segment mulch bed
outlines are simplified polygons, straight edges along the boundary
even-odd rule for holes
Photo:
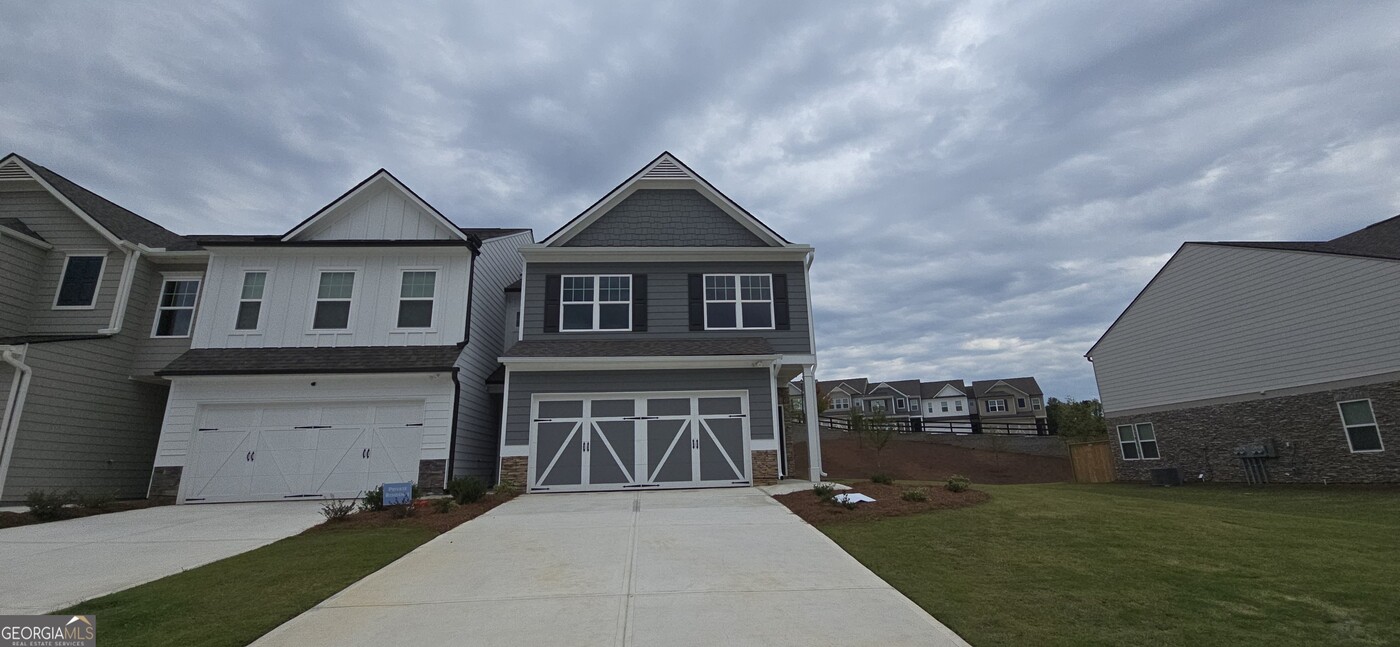
[[[59,519],[45,520],[39,520],[27,512],[0,512],[0,528],[6,528],[71,519],[146,508],[168,504],[168,502],[160,502],[148,500],[123,500],[109,503],[99,507],[79,507],[75,506],[65,507],[62,515]]]
[[[326,521],[312,528],[307,532],[332,530],[395,527],[423,528],[441,534],[477,517],[513,498],[510,494],[488,493],[482,500],[461,506],[454,504],[448,512],[439,513],[429,500],[419,500],[411,515],[405,516],[391,508],[381,511],[357,511],[346,518]]]
[[[854,509],[848,509],[842,505],[819,499],[811,490],[773,497],[808,522],[815,525],[903,516],[935,510],[962,508],[982,504],[991,498],[987,493],[975,489],[957,493],[946,490],[942,485],[929,486],[885,485],[871,482],[851,484],[852,489],[837,493],[861,493],[875,499],[875,503],[858,503]],[[900,497],[907,490],[921,490],[928,496],[928,501],[906,501]]]
[[[880,455],[877,468],[874,452],[851,438],[823,438],[822,443],[823,470],[833,479],[865,479],[882,472],[898,480],[942,481],[953,475],[962,475],[980,484],[1017,484],[1062,482],[1071,480],[1071,468],[1067,458],[982,450],[939,443],[897,440],[889,444]],[[806,443],[798,443],[797,455],[805,455]]]

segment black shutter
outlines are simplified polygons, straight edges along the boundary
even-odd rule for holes
[[[547,333],[559,333],[561,286],[561,275],[546,275],[545,286],[544,316],[543,331]]]
[[[634,274],[631,278],[632,300],[632,331],[645,332],[647,328],[647,276],[643,274]]]
[[[691,331],[704,331],[704,293],[703,274],[689,274],[689,327]]]
[[[790,330],[790,321],[787,274],[773,274],[772,279],[774,318],[775,330]]]

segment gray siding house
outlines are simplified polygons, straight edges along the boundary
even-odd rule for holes
[[[521,323],[516,342],[501,356],[504,409],[500,438],[501,476],[537,492],[746,485],[785,477],[789,449],[780,406],[781,387],[800,374],[813,392],[815,360],[808,280],[813,249],[785,240],[667,152],[662,154],[544,241],[521,248],[525,263],[519,294]],[[820,479],[820,450],[815,411],[809,412],[807,472],[800,478]]]
[[[70,490],[119,497],[144,496],[169,387],[153,372],[189,347],[207,255],[199,246],[17,154],[0,157],[0,291],[0,388],[4,398],[0,415],[0,502],[16,502],[35,490]]]
[[[1400,460],[1391,446],[1400,410],[1400,216],[1325,242],[1188,242],[1181,247],[1086,354],[1093,365],[1110,432],[1117,437],[1117,475],[1124,480],[1146,480],[1153,468],[1179,468],[1187,478],[1228,481],[1265,480],[1279,482],[1400,482]]]

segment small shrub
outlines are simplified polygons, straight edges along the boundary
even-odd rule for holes
[[[520,494],[523,489],[521,485],[513,480],[503,479],[494,487],[494,492],[498,495],[512,497]]]
[[[907,489],[902,492],[901,497],[904,501],[915,502],[924,502],[928,500],[928,496],[927,493],[920,489]]]
[[[42,490],[33,490],[26,495],[26,504],[31,515],[36,519],[42,521],[51,521],[60,519],[65,516],[64,506],[72,501],[72,493],[47,492]]]
[[[474,476],[468,476],[461,478],[454,479],[447,484],[446,490],[458,504],[464,505],[479,501],[485,496],[487,488],[481,480]]]
[[[450,512],[454,504],[454,499],[445,497],[443,498],[434,499],[432,504],[436,513],[443,514]]]
[[[878,473],[871,476],[870,480],[875,483],[880,484],[891,485],[894,483],[894,479],[886,473]]]
[[[821,501],[828,501],[835,495],[836,491],[835,486],[829,483],[819,483],[812,486],[812,491]]]
[[[957,475],[953,475],[946,481],[945,488],[949,491],[957,493],[963,492],[969,489],[971,485],[970,479]]]
[[[385,508],[383,501],[383,490],[382,486],[378,486],[371,490],[364,492],[362,500],[359,504],[359,508],[363,511],[383,511]]]
[[[330,500],[323,504],[320,511],[323,517],[328,521],[338,521],[347,518],[356,508],[356,500],[352,499],[342,499],[340,500]]]
[[[102,510],[107,508],[110,504],[114,502],[116,497],[113,493],[100,490],[84,494],[80,494],[75,491],[70,492],[71,498],[79,507],[96,510]]]
[[[859,504],[858,502],[849,499],[837,500],[833,498],[833,502],[848,510],[852,510],[856,509]]]
[[[402,519],[415,516],[418,507],[409,502],[409,504],[392,506],[388,508],[390,510],[392,518],[397,519]]]

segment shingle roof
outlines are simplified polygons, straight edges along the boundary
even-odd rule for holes
[[[528,228],[476,228],[458,227],[462,232],[472,235],[476,235],[480,240],[485,240],[533,231]]]
[[[715,339],[633,340],[528,340],[518,342],[505,352],[504,357],[520,358],[563,357],[569,358],[596,357],[689,357],[755,355],[772,355],[776,353],[766,339],[759,337],[742,337]]]
[[[1227,241],[1197,243],[1208,245],[1291,251],[1299,251],[1380,258],[1400,260],[1400,216],[1395,216],[1342,236],[1326,241],[1269,242]]]
[[[109,339],[112,335],[74,334],[54,334],[44,335],[29,335],[6,337],[0,337],[0,345],[12,345],[35,344],[70,341],[81,341],[103,339]]]
[[[164,376],[197,375],[319,374],[350,373],[406,373],[451,371],[462,350],[458,345],[445,346],[346,347],[332,348],[294,348],[288,347],[244,349],[209,348],[189,350],[155,374]]]
[[[849,379],[826,380],[817,382],[818,392],[821,394],[829,394],[831,390],[844,383],[852,389],[858,390],[858,394],[863,394],[868,390],[869,382],[867,378],[851,378]]]
[[[19,155],[14,154],[46,182],[90,217],[118,238],[154,248],[162,248],[174,251],[187,251],[200,249],[193,241],[172,232],[98,195],[58,174]]]
[[[999,382],[1003,382],[1011,387],[1031,395],[1043,395],[1041,388],[1033,377],[1016,377],[1014,378],[1006,378],[976,381],[972,382],[972,389],[975,397],[981,397],[994,385]]]
[[[933,398],[947,386],[951,386],[957,389],[965,395],[969,394],[970,390],[962,380],[941,380],[943,381],[921,382],[920,387],[921,398]]]
[[[0,218],[0,225],[5,227],[25,236],[41,241],[45,240],[39,234],[35,232],[17,218]]]

